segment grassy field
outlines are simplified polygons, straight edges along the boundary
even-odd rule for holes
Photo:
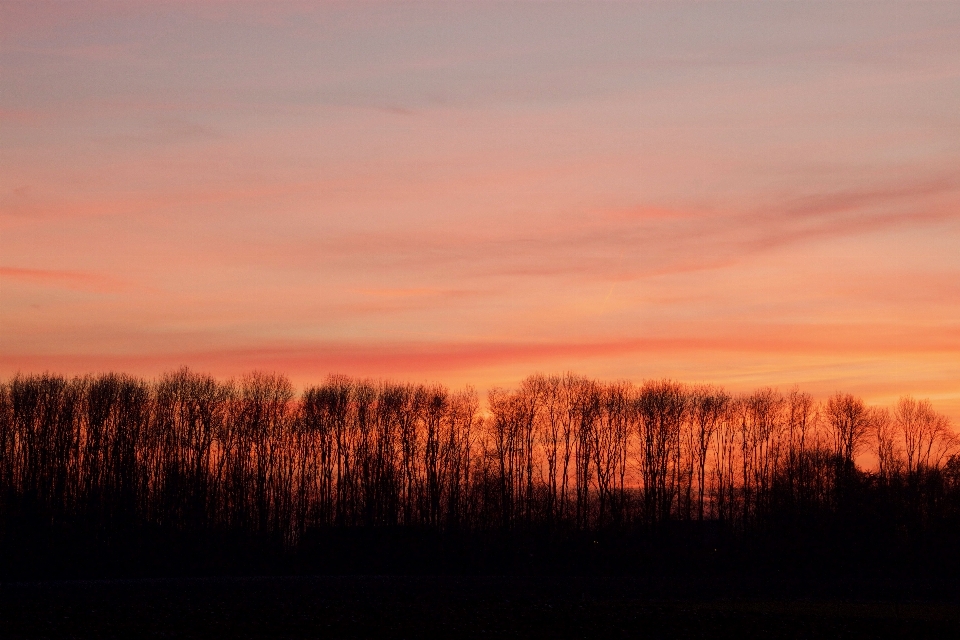
[[[515,637],[520,638],[689,638],[730,636],[784,638],[952,637],[960,627],[960,603],[954,598],[859,599],[828,597],[763,594],[764,589],[737,589],[738,595],[723,595],[723,585],[700,582],[601,578],[435,577],[219,578],[13,583],[0,586],[0,638],[279,638],[322,637],[345,638],[379,637],[412,638],[426,635],[465,638]]]

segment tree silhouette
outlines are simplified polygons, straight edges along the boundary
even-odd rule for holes
[[[260,540],[294,551],[319,531],[432,531],[438,534],[523,536],[545,531],[562,537],[582,532],[653,532],[678,521],[700,526],[712,521],[734,536],[779,531],[795,535],[818,522],[861,523],[896,536],[936,530],[957,533],[960,514],[960,467],[957,437],[929,401],[902,397],[892,409],[866,406],[861,398],[839,392],[820,404],[798,388],[785,393],[768,388],[737,396],[710,385],[687,386],[670,380],[604,383],[572,375],[529,377],[514,389],[492,389],[485,409],[474,390],[333,377],[298,394],[283,375],[256,373],[225,382],[183,368],[148,381],[119,373],[69,378],[52,374],[20,375],[0,384],[0,535],[6,541],[69,540]],[[876,470],[857,467],[858,455],[869,448],[876,459]]]

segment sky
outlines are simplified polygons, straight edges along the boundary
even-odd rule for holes
[[[960,424],[960,2],[716,2],[168,3],[2,2],[0,6],[0,377],[46,370],[74,374],[114,369],[152,377],[181,365],[227,377],[255,369],[283,371],[301,386],[322,381],[330,373],[464,385],[513,385],[530,373],[573,371],[604,379],[663,378],[723,384],[732,390],[798,385],[820,397],[844,390],[887,405],[903,393],[928,398]]]

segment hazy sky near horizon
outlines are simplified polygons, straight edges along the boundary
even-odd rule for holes
[[[960,2],[373,3],[2,3],[0,7],[0,376],[47,369],[75,373],[114,368],[150,375],[184,364],[225,376],[256,368],[285,371],[300,383],[318,382],[330,372],[477,385],[512,384],[531,372],[572,370],[604,378],[670,377],[742,387],[798,384],[821,395],[843,389],[883,403],[904,392],[930,398],[960,423]]]

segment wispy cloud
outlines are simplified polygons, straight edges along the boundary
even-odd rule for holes
[[[727,266],[775,248],[861,235],[884,230],[913,228],[960,218],[960,186],[947,178],[893,187],[852,189],[820,194],[792,196],[746,211],[661,209],[640,207],[630,210],[593,211],[551,219],[531,216],[532,220],[486,228],[436,231],[415,228],[408,231],[354,232],[318,240],[296,240],[285,257],[295,260],[297,255],[309,255],[331,265],[346,266],[357,260],[388,267],[454,268],[471,275],[541,276],[585,274],[612,279],[635,278]]]

